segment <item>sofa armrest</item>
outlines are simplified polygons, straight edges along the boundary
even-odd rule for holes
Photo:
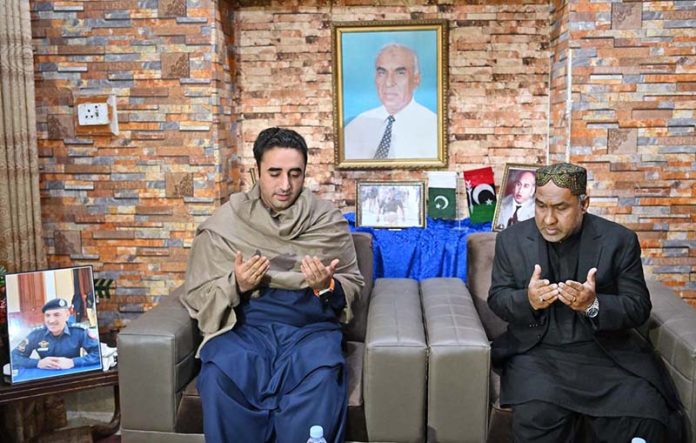
[[[118,334],[118,360],[120,396],[123,428],[147,431],[174,431],[176,411],[181,391],[194,376],[197,371],[195,352],[200,341],[198,330],[195,324],[179,301],[180,288],[168,296],[162,299],[158,305],[130,323]]]
[[[363,372],[365,416],[369,441],[423,442],[425,434],[426,355],[427,351],[419,293],[418,282],[410,279],[378,279],[373,289],[368,314],[366,338],[365,342],[366,352]]]
[[[692,438],[696,439],[696,310],[674,294],[672,290],[656,281],[647,281],[653,307],[648,324],[648,337],[664,362],[676,386],[680,399],[684,405],[685,411],[689,418]]]
[[[421,293],[429,351],[428,378],[428,429],[430,440],[441,442],[477,442],[486,441],[488,422],[489,400],[490,345],[470,293],[460,278],[431,278],[421,282]]]

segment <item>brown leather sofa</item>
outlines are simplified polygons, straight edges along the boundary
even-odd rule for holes
[[[674,381],[688,416],[692,442],[696,443],[696,310],[674,294],[670,289],[655,281],[647,281],[653,307],[650,318],[639,330],[653,345],[662,358]],[[490,341],[506,329],[506,323],[495,315],[486,304],[490,285],[496,233],[478,233],[470,235],[467,239],[467,287],[472,296],[479,318],[472,318],[468,315],[456,317],[453,327],[466,331],[471,337],[478,333],[485,334]],[[487,442],[511,442],[511,415],[508,409],[501,408],[498,401],[499,395],[499,380],[495,372],[491,372],[489,397],[490,411]],[[460,395],[466,394],[463,390]]]
[[[427,350],[418,282],[408,279],[379,279],[373,283],[372,237],[368,234],[354,232],[353,237],[358,257],[358,264],[366,283],[359,301],[354,302],[355,319],[345,331],[347,346],[346,355],[349,371],[349,400],[347,440],[377,442],[421,442],[425,439],[426,381]],[[120,397],[122,414],[122,442],[203,442],[201,404],[195,386],[198,363],[194,356],[201,339],[196,326],[178,300],[180,288],[120,332],[118,339]]]

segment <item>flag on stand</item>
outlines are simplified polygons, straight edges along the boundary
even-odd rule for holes
[[[453,171],[433,171],[428,173],[428,215],[434,219],[456,219],[456,201],[457,173]]]
[[[496,205],[496,198],[494,184],[493,170],[491,166],[463,172],[467,193],[467,198],[471,223],[482,223],[492,221]]]

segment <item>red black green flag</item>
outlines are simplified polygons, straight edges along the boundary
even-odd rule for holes
[[[491,166],[463,172],[464,180],[466,185],[468,206],[470,215],[470,219],[472,223],[482,223],[492,221],[496,205],[496,200],[493,170]]]

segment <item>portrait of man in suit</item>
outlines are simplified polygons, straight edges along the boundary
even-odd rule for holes
[[[520,222],[534,217],[535,205],[535,172],[536,166],[524,167],[517,167],[508,165],[501,191],[502,195],[499,201],[493,223],[493,230],[500,231]]]
[[[416,101],[414,93],[422,81],[417,53],[407,46],[396,43],[389,43],[379,50],[375,61],[374,72],[375,86],[381,105],[361,113],[346,126],[344,135],[345,147],[345,155],[347,159],[374,159],[379,160],[399,158],[405,159],[437,157],[437,114]]]
[[[445,87],[443,57],[446,45],[446,26],[437,21],[421,23],[387,26],[378,23],[335,27],[336,55],[336,89],[337,159],[339,167],[378,166],[442,166],[446,165],[444,139],[445,116],[444,107]]]

